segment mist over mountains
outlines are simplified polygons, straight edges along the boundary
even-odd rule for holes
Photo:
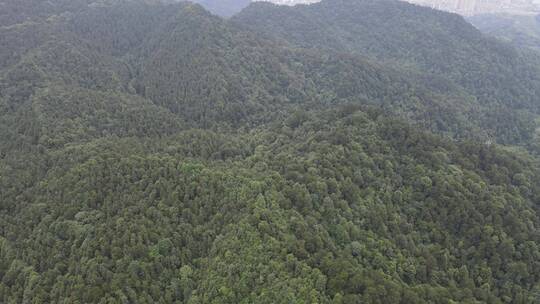
[[[468,20],[478,28],[487,34],[507,42],[511,43],[516,46],[522,48],[529,48],[536,51],[540,50],[540,15],[519,15],[497,14],[487,14],[469,17]]]
[[[531,49],[537,52],[540,48],[540,1],[534,0],[524,0],[520,1],[512,0],[494,1],[484,0],[480,1],[474,0],[469,1],[461,0],[409,0],[408,2],[436,9],[460,14],[466,17],[468,21],[473,24],[484,33],[501,40],[510,43],[519,48]]]

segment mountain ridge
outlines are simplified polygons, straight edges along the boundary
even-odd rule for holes
[[[293,7],[276,6],[262,3],[253,4],[232,19],[241,25],[269,36],[282,39],[300,47],[326,50],[332,52],[347,52],[366,56],[371,59],[404,69],[405,73],[413,73],[445,78],[447,83],[455,84],[476,98],[471,101],[486,105],[492,103],[508,108],[500,113],[506,116],[509,110],[522,108],[526,112],[538,113],[538,105],[536,101],[538,86],[538,66],[524,63],[535,61],[535,56],[524,55],[509,45],[501,43],[487,37],[459,16],[416,6],[397,1],[325,1],[307,6]],[[363,11],[371,11],[371,18],[359,18]],[[530,92],[528,97],[518,96],[512,92]],[[332,19],[335,14],[340,14],[339,20]],[[470,70],[473,65],[476,74],[472,75]],[[531,121],[530,116],[522,122]],[[489,106],[490,111],[496,108]],[[523,78],[524,73],[529,75]]]

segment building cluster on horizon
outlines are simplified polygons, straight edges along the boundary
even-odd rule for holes
[[[526,14],[536,14],[540,13],[540,0],[404,0],[412,3],[452,12],[467,16],[482,14],[497,13],[517,14],[521,15]]]

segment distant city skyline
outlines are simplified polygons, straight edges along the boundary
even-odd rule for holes
[[[431,7],[437,9],[448,11],[468,16],[490,13],[503,13],[524,15],[531,14],[538,14],[540,11],[540,0],[403,0],[415,4]]]

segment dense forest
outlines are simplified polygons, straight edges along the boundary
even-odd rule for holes
[[[300,47],[329,50],[337,54],[350,53],[368,57],[399,69],[411,79],[415,79],[424,85],[428,84],[438,89],[458,91],[467,96],[467,104],[479,111],[466,119],[473,120],[483,129],[487,129],[492,139],[502,143],[512,144],[528,142],[535,128],[531,124],[539,114],[540,74],[539,55],[520,52],[510,46],[483,35],[460,16],[391,0],[335,0],[304,6],[288,7],[262,2],[256,2],[233,18],[236,23],[267,35],[280,38]],[[472,109],[459,109],[469,114]],[[455,108],[454,101],[445,101],[451,103],[450,107]]]
[[[540,299],[540,57],[486,37],[460,17],[391,0],[330,0],[308,6],[286,7],[256,2],[228,21],[212,14],[196,3],[140,0],[65,1],[5,0],[0,3],[0,245],[0,303],[94,303],[101,304],[124,303],[323,303],[437,303],[538,304]]]

